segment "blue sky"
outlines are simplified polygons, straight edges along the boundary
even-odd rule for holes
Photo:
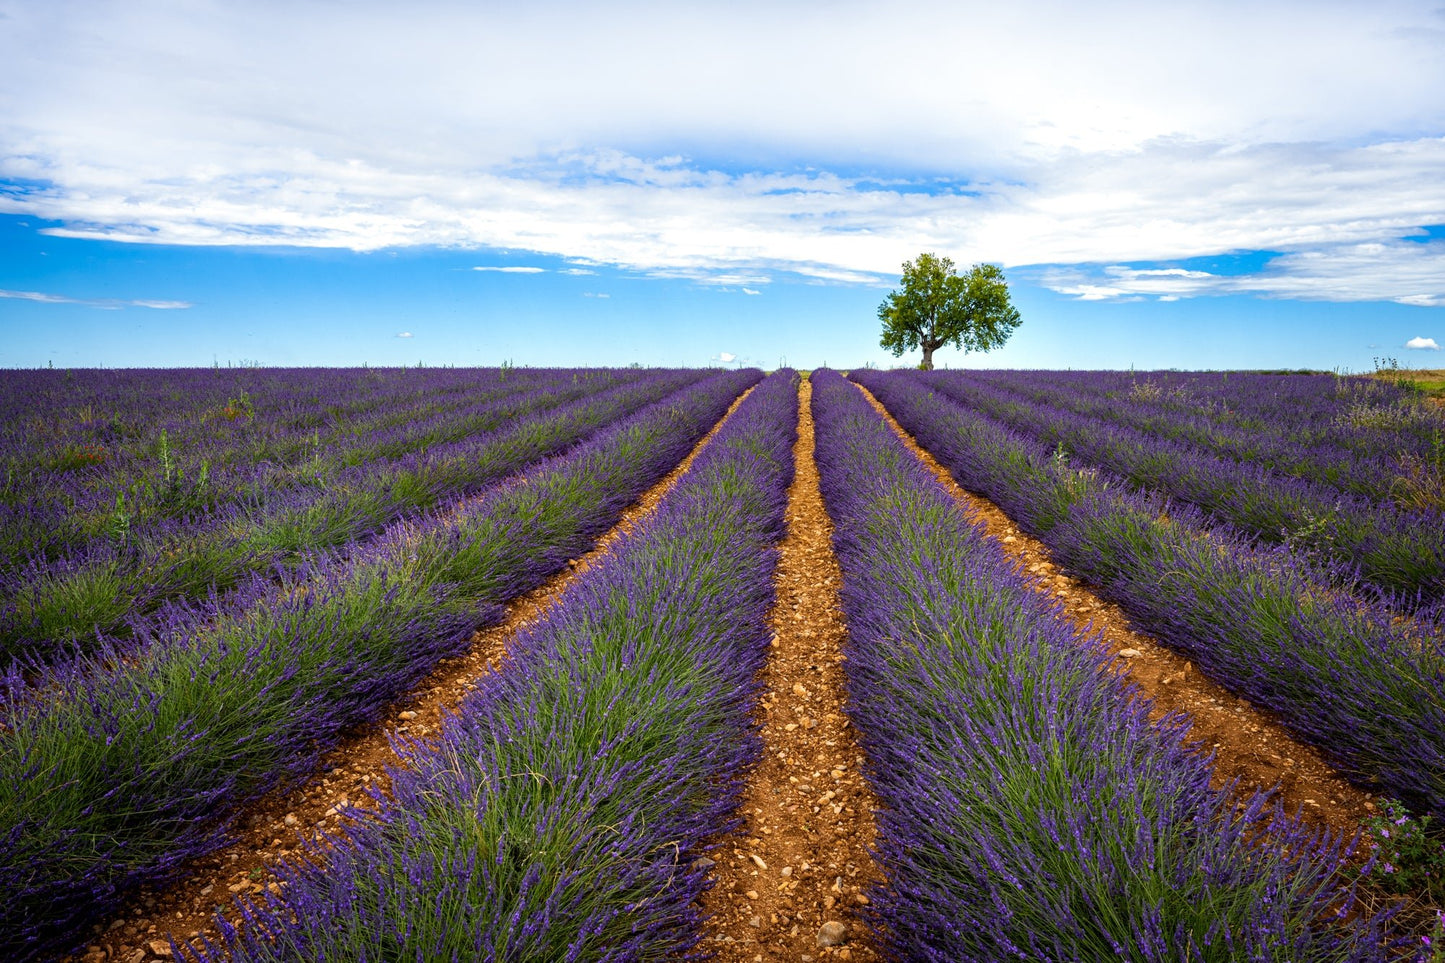
[[[394,364],[888,364],[874,312],[906,260],[923,251],[1003,264],[1024,322],[1006,348],[983,357],[941,351],[939,364],[1040,367],[1307,367],[1361,370],[1383,356],[1410,366],[1444,367],[1445,259],[1445,14],[1436,2],[877,4],[842,2],[494,5],[174,0],[0,0],[0,366]]]

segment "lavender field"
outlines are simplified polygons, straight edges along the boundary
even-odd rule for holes
[[[1445,412],[1401,387],[1352,377],[1237,373],[818,370],[504,369],[25,371],[0,374],[0,843],[0,941],[12,959],[186,959],[200,961],[797,959],[911,960],[1432,960],[1417,921],[1445,887],[1372,855],[1372,840],[1220,781],[1179,712],[1161,714],[938,482],[908,441],[1045,546],[1056,564],[1235,697],[1263,710],[1357,790],[1426,820],[1426,847],[1445,866],[1432,821],[1445,818]],[[198,858],[227,851],[258,807],[321,781],[320,759],[361,729],[386,729],[400,699],[505,622],[506,658],[477,675],[431,736],[391,736],[399,757],[368,809],[266,862],[267,885],[190,898]],[[796,729],[831,711],[852,725],[877,811],[835,805],[838,819],[875,823],[876,884],[848,902],[825,835],[802,834],[785,868],[756,856],[757,818],[739,803],[772,745],[758,721],[792,698]],[[775,610],[775,565],[808,523],[829,538],[842,569],[843,687],[773,691],[767,679],[788,614]],[[736,857],[770,901],[735,933],[699,909],[723,862]],[[788,517],[808,458],[828,517]],[[522,619],[508,607],[546,582],[557,603]],[[836,798],[819,790],[777,817],[806,822]],[[147,901],[168,891],[187,901],[168,923]],[[817,906],[831,916],[816,939],[797,925]],[[829,766],[802,764],[793,784],[823,782]],[[759,892],[734,894],[749,916]],[[606,536],[597,562],[576,564]],[[1408,914],[1379,894],[1408,896]]]

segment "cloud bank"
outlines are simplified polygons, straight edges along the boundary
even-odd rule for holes
[[[887,285],[920,249],[1013,266],[1050,265],[1049,284],[1078,298],[1187,297],[1214,294],[1445,305],[1440,240],[1406,240],[1445,221],[1445,15],[1432,2],[1154,4],[1107,2],[1091,6],[906,4],[886,11],[861,3],[610,5],[605,9],[546,2],[498,10],[451,2],[350,4],[344,17],[329,3],[194,4],[0,0],[8,19],[0,46],[0,148],[0,211],[54,220],[63,236],[196,245],[291,245],[366,250],[421,245],[533,252],[571,260],[576,275],[603,264],[753,290],[782,273],[813,283]],[[1246,277],[1118,266],[1260,250],[1279,255]],[[543,268],[483,265],[476,270],[535,274]]]
[[[1405,343],[1405,347],[1409,349],[1424,350],[1441,350],[1441,346],[1432,338],[1417,336],[1409,340]]]

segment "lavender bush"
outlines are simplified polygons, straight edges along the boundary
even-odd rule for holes
[[[1180,374],[1175,372],[1131,373],[1126,380],[1119,372],[976,371],[956,375],[961,380],[991,387],[1013,398],[1049,406],[1145,432],[1148,436],[1189,443],[1202,450],[1381,501],[1422,508],[1429,502],[1415,505],[1401,488],[1401,470],[1410,463],[1431,464],[1441,455],[1436,435],[1445,431],[1445,418],[1435,417],[1436,431],[1407,433],[1368,426],[1364,411],[1398,411],[1397,422],[1429,423],[1428,411],[1413,397],[1377,380],[1356,378],[1251,375],[1237,372]]]
[[[0,580],[0,654],[41,659],[80,643],[91,645],[94,635],[134,631],[134,620],[167,599],[197,596],[282,564],[295,564],[305,553],[334,547],[375,532],[384,523],[478,490],[527,464],[565,448],[598,428],[700,378],[698,372],[655,372],[638,381],[592,393],[593,379],[558,378],[558,383],[472,409],[468,418],[445,417],[443,427],[432,426],[428,438],[462,431],[463,438],[388,460],[370,461],[317,476],[313,485],[299,487],[258,483],[247,502],[180,519],[155,519],[140,533],[128,530],[123,545],[104,540],[49,562],[36,561]]]
[[[1128,399],[1169,414],[1199,413],[1213,424],[1236,427],[1272,438],[1292,438],[1308,446],[1327,445],[1362,454],[1384,454],[1428,444],[1438,420],[1418,405],[1418,394],[1399,384],[1370,378],[1311,373],[1132,371],[1027,372],[1034,382],[1044,378],[1088,396],[1109,401]],[[1013,384],[1016,372],[978,372],[988,384]],[[1394,415],[1381,418],[1359,417],[1367,411],[1395,411]]]
[[[435,745],[410,744],[381,811],[327,851],[285,866],[286,893],[243,908],[244,931],[225,926],[224,945],[182,950],[186,958],[244,963],[287,960],[631,961],[693,959],[701,919],[695,901],[706,885],[706,872],[693,864],[713,838],[726,829],[759,744],[750,715],[768,646],[765,619],[792,462],[797,407],[796,376],[784,370],[764,382],[738,409],[647,523],[620,541],[610,556],[575,582],[550,616],[521,635],[508,662],[466,699]]]
[[[1059,464],[1047,447],[938,396],[907,379],[855,371],[854,378],[874,392],[898,421],[968,489],[990,498],[1050,547],[1056,559],[1124,608],[1136,625],[1189,655],[1202,670],[1225,687],[1273,711],[1299,737],[1319,747],[1343,775],[1367,789],[1405,800],[1418,813],[1445,814],[1445,627],[1438,612],[1420,612],[1414,620],[1399,620],[1388,607],[1370,606],[1330,589],[1340,575],[1282,548],[1262,548],[1225,526],[1211,525],[1198,510],[1108,486],[1105,479]]]
[[[855,388],[833,372],[813,373],[820,476],[844,575],[843,604],[848,621],[848,708],[868,757],[868,776],[880,799],[878,855],[887,880],[871,894],[870,914],[878,939],[891,959],[914,961],[1002,960],[1265,961],[1384,960],[1378,920],[1352,920],[1337,841],[1309,834],[1258,794],[1236,805],[1229,792],[1210,789],[1210,761],[1185,747],[1185,726],[1173,716],[1151,725],[1147,704],[1107,669],[1106,659],[1021,577],[1000,549],[966,521],[950,497],[888,429]]]
[[[377,542],[331,563],[319,558],[278,587],[257,579],[241,589],[250,606],[218,613],[209,605],[172,606],[133,659],[117,660],[108,652],[59,663],[34,685],[9,685],[0,704],[0,891],[0,933],[23,960],[74,946],[87,926],[139,883],[164,877],[182,862],[225,842],[227,821],[241,804],[287,779],[303,775],[344,728],[375,717],[443,657],[460,651],[470,630],[499,618],[498,603],[537,584],[591,544],[640,493],[674,466],[759,372],[715,374],[680,397],[656,403],[529,474],[526,484],[507,486],[423,524],[401,523]]]
[[[269,491],[312,486],[346,467],[460,436],[487,405],[529,392],[566,390],[584,379],[594,391],[635,378],[637,373],[531,370],[521,373],[479,369],[311,369],[219,370],[209,371],[155,370],[150,371],[4,372],[0,380],[0,465],[7,483],[0,493],[0,542],[5,566],[33,557],[25,538],[37,535],[43,554],[110,536],[118,494],[138,534],[150,523],[246,499],[260,486]]]
[[[1282,543],[1342,563],[1337,571],[1398,596],[1410,609],[1445,601],[1445,516],[1439,512],[1403,511],[1392,501],[1342,492],[1330,485],[1283,474],[1263,465],[1210,454],[1189,442],[1160,437],[1095,416],[1010,396],[1007,392],[978,383],[968,374],[956,372],[919,373],[910,376],[945,396],[977,410],[1066,454],[1080,464],[1102,468],[1141,490],[1162,492],[1206,510],[1215,518],[1267,541]],[[1389,478],[1392,473],[1376,471],[1375,477]]]

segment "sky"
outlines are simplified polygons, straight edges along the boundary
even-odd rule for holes
[[[886,365],[904,363],[879,346],[878,306],[919,252],[1002,265],[1023,322],[1007,345],[984,356],[942,349],[938,365],[1047,368],[1311,368],[1360,371],[1391,357],[1404,367],[1445,367],[1445,0],[1020,3],[731,2],[727,4],[286,0],[0,0],[0,367],[262,365]]]

